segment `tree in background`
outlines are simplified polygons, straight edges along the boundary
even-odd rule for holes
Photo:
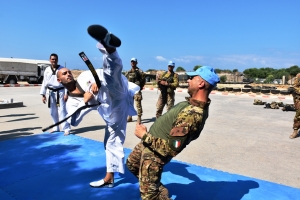
[[[293,77],[295,77],[299,72],[300,74],[300,68],[296,65],[292,66],[291,67],[286,69],[287,72]]]
[[[227,79],[226,75],[224,75],[220,77],[220,83],[224,83],[228,80]]]
[[[157,71],[158,70],[153,69],[149,69],[145,72]]]
[[[231,74],[233,72],[231,71],[232,70],[226,69],[221,71],[224,73],[228,73]]]
[[[276,79],[282,79],[283,76],[285,76],[285,80],[286,82],[292,79],[299,73],[300,73],[300,68],[296,65],[294,65],[288,68],[274,69],[269,67],[263,68],[250,68],[246,69],[242,72],[244,76],[244,79],[250,80],[261,79],[266,79],[266,82],[272,82]],[[218,75],[223,73],[233,75],[230,77],[234,76],[233,81],[236,81],[238,73],[239,73],[238,69],[228,70],[230,69],[217,69],[216,67],[215,71]],[[176,70],[176,72],[185,71],[186,71],[183,67],[179,66]],[[192,69],[195,71],[202,66],[198,65],[197,65]],[[154,69],[148,69],[147,72],[156,71],[158,71]],[[225,79],[225,83],[227,81],[227,77],[223,77],[223,82]]]
[[[243,71],[245,72],[243,72],[247,78],[253,78],[251,79],[256,78],[266,78],[266,77],[263,70],[262,69],[254,68],[250,68],[245,70]]]
[[[195,71],[199,68],[203,66],[199,65],[195,65],[197,66],[194,66],[193,70]]]
[[[284,76],[286,77],[286,81],[289,79],[291,79],[297,75],[299,72],[300,74],[300,68],[296,65],[295,65],[288,68],[275,69],[271,68],[250,68],[243,71],[244,75],[248,78],[253,78],[251,79],[260,78],[266,78],[272,75],[274,79],[281,79],[283,75]]]
[[[282,79],[283,76],[285,76],[287,81],[287,79],[288,79],[290,75],[286,70],[287,69],[278,69],[280,70],[276,70],[273,74],[274,78],[277,79]]]
[[[274,79],[274,76],[272,75],[268,75],[264,82],[265,83],[273,83]]]
[[[222,70],[217,68],[216,70],[215,68],[215,71],[217,74],[222,73]]]
[[[176,72],[185,72],[186,71],[183,67],[179,66],[178,66],[176,70]]]

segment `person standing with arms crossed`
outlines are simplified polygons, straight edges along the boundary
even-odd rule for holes
[[[137,84],[139,87],[140,85],[140,90],[134,97],[135,103],[137,110],[138,115],[137,122],[137,123],[141,123],[141,117],[143,113],[142,105],[142,101],[143,97],[142,96],[142,92],[141,92],[145,84],[145,74],[141,69],[137,67],[138,62],[136,58],[132,58],[131,61],[131,69],[125,73],[125,75],[129,82],[131,82]],[[128,122],[132,122],[132,116],[128,116],[127,121]]]
[[[142,124],[136,124],[135,135],[142,140],[135,146],[135,147],[128,157],[126,164],[128,168],[139,180],[139,187],[142,200],[155,199],[160,199],[169,200],[169,193],[162,183],[160,182],[164,166],[171,161],[171,159],[177,155],[192,141],[197,139],[200,135],[203,129],[209,114],[209,107],[211,100],[209,99],[209,95],[212,90],[220,80],[214,69],[208,66],[204,66],[193,72],[188,72],[187,75],[191,77],[188,81],[188,92],[190,96],[184,101],[177,104],[171,109],[156,120],[152,125],[149,130]]]
[[[53,123],[57,123],[58,121],[62,120],[67,116],[66,103],[66,102],[68,98],[67,93],[63,85],[57,81],[57,72],[62,68],[64,68],[64,66],[58,65],[58,55],[54,53],[53,52],[50,56],[50,60],[51,66],[46,68],[44,72],[44,77],[40,91],[40,95],[42,95],[42,101],[45,105],[47,101],[46,94],[48,88],[48,95],[49,93],[48,102],[48,108],[50,108],[50,112],[53,122]],[[64,133],[64,135],[69,135],[70,131],[70,125],[67,121],[62,123],[62,130]],[[57,126],[52,129],[51,133],[54,132],[58,132],[60,131],[59,126]]]
[[[167,111],[168,111],[174,106],[175,98],[175,91],[176,89],[179,85],[178,74],[177,74],[173,71],[175,66],[175,62],[170,61],[168,64],[168,71],[159,76],[157,81],[158,85],[158,88],[161,92],[158,99],[156,106],[156,119],[160,117],[162,114],[165,105],[167,105]]]

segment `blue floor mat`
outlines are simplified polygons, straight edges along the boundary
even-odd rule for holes
[[[115,188],[90,188],[89,182],[101,179],[105,174],[106,169],[105,164],[105,155],[103,143],[74,135],[64,136],[62,132],[50,134],[39,134],[0,142],[0,200],[13,200],[18,199],[23,200],[57,200],[76,199],[80,200],[87,199],[98,199],[139,200],[140,198],[137,179],[127,170],[124,175],[119,175],[115,180]],[[300,199],[300,189],[290,187],[249,177],[223,172],[174,160],[165,166],[164,172],[162,176],[162,183],[168,188],[173,199],[179,200],[183,199],[196,200],[202,199],[209,200],[251,200],[268,199],[293,200]],[[125,155],[128,156],[131,150],[125,148]]]

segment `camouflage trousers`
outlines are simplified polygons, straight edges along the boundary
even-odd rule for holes
[[[169,197],[169,193],[167,189],[163,185],[160,181],[163,170],[164,165],[168,163],[173,157],[167,157],[167,158],[160,156],[144,145],[142,140],[133,150],[130,154],[126,162],[128,168],[139,180],[139,185],[141,197],[142,200],[172,200]]]
[[[174,106],[175,98],[175,93],[173,92],[171,93],[167,93],[167,97],[164,99],[163,100],[162,94],[160,94],[156,105],[156,118],[160,117],[161,116],[165,105],[167,105],[167,111],[168,111]]]
[[[300,127],[300,95],[293,95],[294,105],[296,112],[296,113],[294,117],[293,129],[294,129],[298,130]]]
[[[134,95],[135,105],[137,110],[137,114],[138,116],[142,116],[143,112],[142,106],[142,102],[143,96],[142,98],[142,93],[140,90],[138,93]]]

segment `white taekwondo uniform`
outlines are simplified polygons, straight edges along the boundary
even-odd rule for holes
[[[88,104],[95,104],[98,102],[102,103],[98,106],[91,107],[80,111],[75,114],[68,120],[71,125],[77,126],[85,115],[92,110],[97,110],[107,124],[105,130],[104,144],[106,155],[106,160],[107,172],[117,172],[124,173],[124,155],[123,144],[125,140],[127,121],[127,116],[129,115],[133,116],[137,114],[136,110],[134,108],[134,102],[133,97],[140,89],[140,87],[134,83],[128,82],[127,78],[122,73],[122,62],[116,50],[113,54],[108,54],[101,44],[98,42],[97,47],[103,54],[103,69],[97,69],[96,71],[99,77],[101,84],[98,94],[94,95],[95,98],[89,101]],[[95,81],[92,75],[91,71],[85,71],[80,74],[77,79],[77,83],[79,84],[83,91],[90,91],[91,86]],[[80,107],[84,106],[85,104],[82,97],[73,97],[70,93],[67,103],[67,110],[70,116]]]
[[[59,69],[64,68],[63,66],[57,66],[59,67],[55,70],[54,71],[52,67],[47,67],[44,72],[44,77],[40,91],[41,96],[42,95],[46,95],[47,92],[48,100],[48,106],[50,109],[50,113],[53,120],[53,123],[57,123],[58,121],[62,120],[67,116],[66,103],[64,100],[65,91],[66,91],[63,85],[57,81],[57,73]],[[62,131],[70,131],[70,127],[69,123],[66,121],[62,123]],[[53,131],[59,131],[59,126],[55,126],[57,127],[53,127]]]

